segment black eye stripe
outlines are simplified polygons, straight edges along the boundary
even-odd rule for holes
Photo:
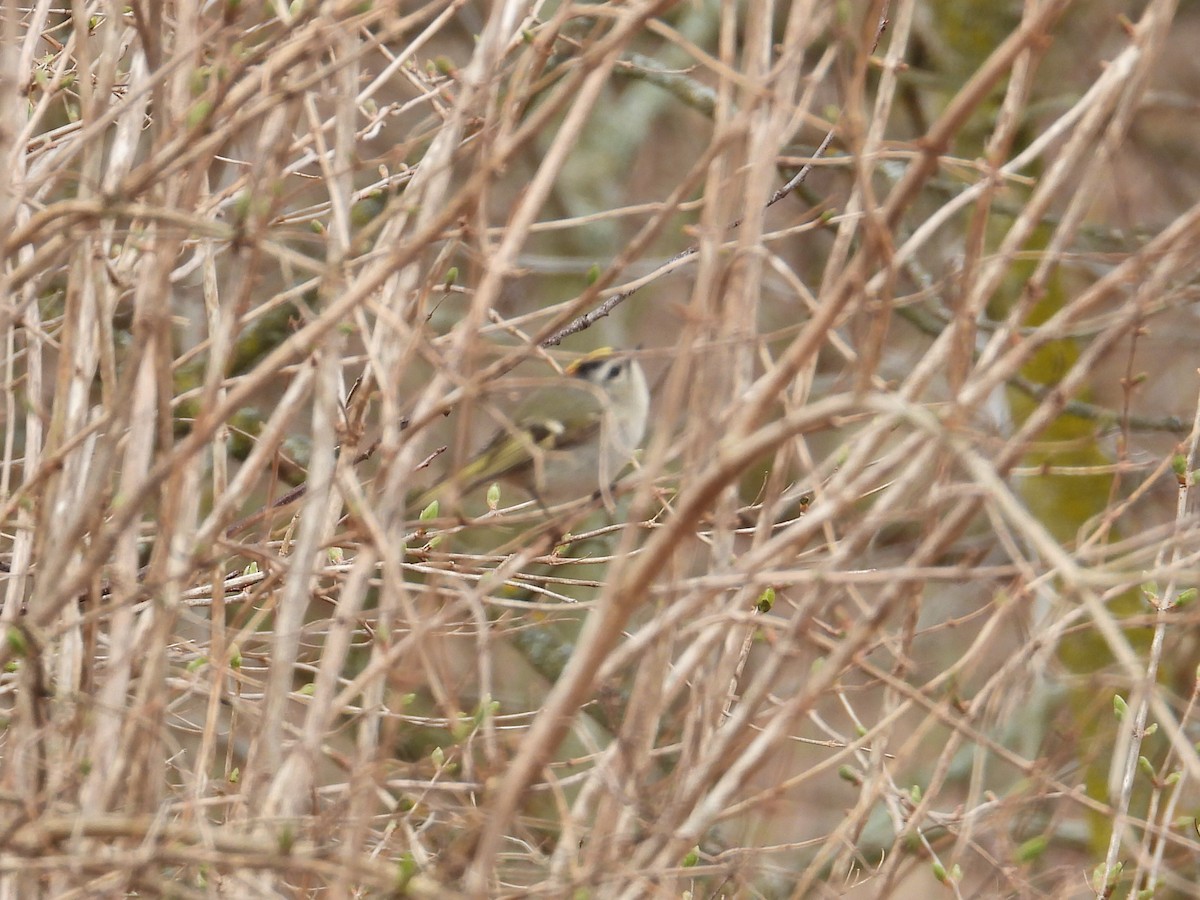
[[[579,364],[576,371],[577,377],[584,377],[608,367],[603,374],[603,380],[608,381],[618,377],[624,367],[624,361],[607,359],[585,361]]]

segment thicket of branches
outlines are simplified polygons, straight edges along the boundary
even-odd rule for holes
[[[0,463],[0,896],[857,896],[1198,896],[1197,554],[1197,261],[1200,250],[1196,20],[1169,1],[958,3],[941,0],[542,3],[532,0],[9,3],[0,44],[2,459]],[[613,489],[548,509],[511,487],[422,513],[409,501],[477,449],[524,390],[580,353],[607,343],[634,351],[654,383],[652,424],[639,457]]]

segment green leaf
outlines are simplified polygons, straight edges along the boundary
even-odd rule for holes
[[[1018,846],[1014,854],[1015,859],[1021,863],[1031,862],[1041,856],[1047,848],[1049,842],[1047,837],[1043,835],[1039,835],[1029,839]]]
[[[11,652],[16,656],[23,657],[27,655],[28,651],[28,646],[25,635],[20,629],[10,626],[6,631],[6,640]]]
[[[397,892],[402,895],[410,881],[419,873],[419,867],[417,862],[412,854],[406,852],[400,856],[397,862]]]
[[[186,124],[189,129],[195,128],[205,121],[212,112],[212,104],[210,100],[202,98],[193,103],[188,112],[186,119]]]

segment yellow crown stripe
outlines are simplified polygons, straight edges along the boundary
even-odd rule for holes
[[[601,347],[591,351],[567,365],[564,371],[569,375],[575,375],[581,366],[588,362],[606,358],[613,356],[615,352],[612,347]]]

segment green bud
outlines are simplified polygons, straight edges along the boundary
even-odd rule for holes
[[[1123,869],[1123,863],[1117,862],[1112,869],[1107,869],[1105,862],[1098,864],[1093,870],[1091,882],[1093,890],[1098,894],[1105,895],[1117,884]]]
[[[1114,713],[1118,721],[1122,721],[1128,711],[1128,706],[1126,701],[1118,694],[1114,694],[1113,703]]]
[[[450,732],[456,741],[461,742],[471,735],[475,728],[475,722],[472,716],[461,715],[450,724]]]
[[[770,612],[773,607],[775,600],[775,590],[771,587],[767,587],[760,595],[755,605],[756,611],[763,614]]]
[[[1171,472],[1174,472],[1176,480],[1182,485],[1187,484],[1188,476],[1188,458],[1182,454],[1175,454],[1171,459]]]
[[[189,90],[193,96],[197,96],[203,93],[207,87],[210,70],[206,67],[202,66],[192,71],[189,76]]]

